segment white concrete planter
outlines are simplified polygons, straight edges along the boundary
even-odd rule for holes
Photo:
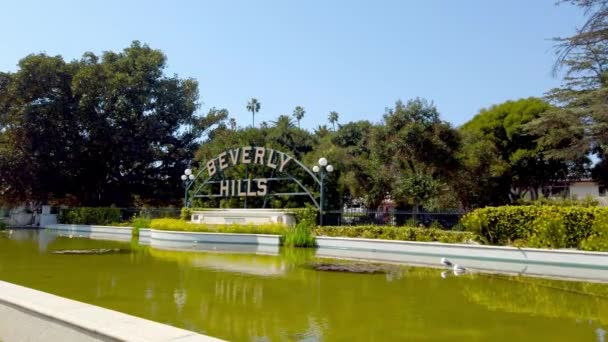
[[[259,225],[273,223],[284,224],[288,226],[295,226],[295,215],[288,210],[274,209],[215,209],[211,210],[192,211],[191,222],[194,223],[219,224],[231,224],[235,223],[240,224],[246,224]]]
[[[463,260],[481,260],[497,262],[512,262],[529,264],[531,263],[560,266],[581,267],[608,268],[608,253],[598,252],[590,252],[571,250],[557,250],[492,246],[461,244],[453,244],[433,242],[417,242],[371,239],[349,238],[316,236],[317,245],[321,248],[352,250],[388,253],[403,253],[422,256],[431,256],[451,258],[457,258]]]
[[[50,225],[43,226],[48,229],[57,230],[75,233],[97,233],[110,234],[127,235],[131,236],[133,227],[100,226],[94,225],[85,225],[63,224],[50,224]]]
[[[151,245],[154,245],[155,241],[171,241],[178,242],[201,243],[215,243],[238,244],[271,245],[278,246],[280,243],[280,236],[276,235],[258,234],[215,233],[167,231],[151,229],[150,232],[150,241]]]

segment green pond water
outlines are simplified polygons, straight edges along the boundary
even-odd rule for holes
[[[388,266],[385,274],[361,274],[313,270],[309,265],[317,260],[312,249],[284,249],[277,255],[259,255],[246,253],[161,250],[132,243],[63,237],[48,231],[0,232],[0,279],[55,294],[232,341],[396,341],[408,340],[445,341],[603,341],[608,325],[608,284],[557,281],[544,279],[477,274],[441,277],[442,270],[401,266]],[[125,252],[99,255],[53,254],[56,250],[93,249],[118,248]]]

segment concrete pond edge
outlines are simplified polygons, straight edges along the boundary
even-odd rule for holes
[[[206,342],[216,342],[222,340],[193,332],[108,309],[76,301],[0,280],[0,303],[19,309],[30,314],[32,318],[39,317],[46,318],[50,321],[57,322],[69,330],[75,330],[87,333],[92,337],[112,341],[156,341],[163,342],[167,341]]]
[[[317,247],[324,249],[333,249],[387,253],[450,257],[465,259],[485,260],[497,262],[510,262],[571,267],[577,267],[608,270],[608,252],[591,252],[576,250],[558,250],[531,248],[522,248],[503,246],[493,246],[466,244],[458,244],[435,242],[423,242],[357,238],[316,236]],[[157,245],[162,248],[163,242],[233,244],[280,246],[280,235],[256,234],[194,232],[139,229],[140,241],[153,247]],[[55,224],[46,226],[47,229],[66,231],[84,237],[96,234],[112,234],[131,235],[133,227],[92,226]]]

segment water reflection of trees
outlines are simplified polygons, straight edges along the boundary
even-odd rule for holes
[[[463,292],[471,301],[482,305],[493,311],[500,311],[514,313],[522,313],[545,317],[592,320],[604,325],[608,325],[608,284],[594,283],[571,282],[537,278],[514,277],[495,275],[475,275],[483,281],[467,281],[464,287]]]

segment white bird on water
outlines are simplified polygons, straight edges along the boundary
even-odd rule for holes
[[[454,273],[458,273],[460,274],[465,272],[466,270],[465,268],[457,264],[452,263],[452,262],[445,258],[441,258],[441,264],[443,264],[445,266],[450,267],[453,269]]]

